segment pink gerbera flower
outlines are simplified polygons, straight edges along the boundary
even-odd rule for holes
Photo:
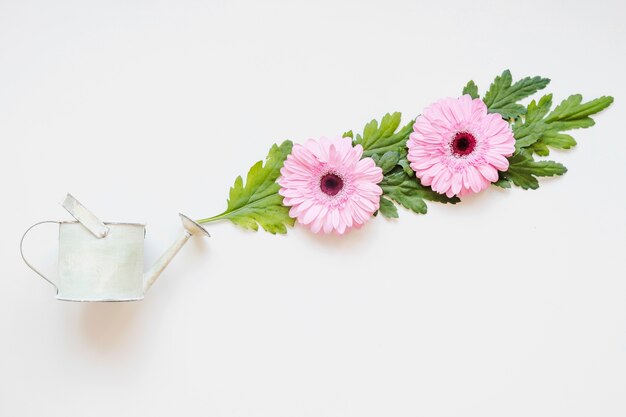
[[[447,98],[431,105],[417,119],[414,125],[414,131],[407,142],[408,152],[408,159],[412,168],[420,179],[422,184],[431,186],[433,190],[449,197],[456,195],[461,197],[472,192],[480,192],[498,179],[498,170],[507,171],[509,164],[506,157],[512,155],[515,149],[515,140],[509,124],[498,113],[488,114],[486,105],[479,99],[473,99],[468,94],[458,98]]]
[[[346,137],[334,139],[322,138],[318,140],[310,139],[302,145],[296,144],[284,163],[278,183],[281,187],[279,194],[284,197],[283,204],[291,207],[289,215],[300,223],[309,227],[317,234],[321,229],[325,233],[336,232],[341,234],[353,227],[359,227],[367,221],[379,207],[381,188],[377,185],[383,178],[382,169],[376,166],[372,158],[362,158],[363,149],[361,145],[352,146],[352,140]]]

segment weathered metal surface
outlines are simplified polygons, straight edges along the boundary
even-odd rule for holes
[[[68,193],[62,205],[71,215],[95,236],[99,238],[104,238],[109,233],[109,228],[97,217],[83,205],[70,194]]]
[[[57,299],[69,301],[131,301],[140,300],[192,235],[210,236],[204,228],[186,216],[180,214],[183,230],[177,239],[144,275],[143,268],[145,225],[134,223],[103,223],[69,194],[64,205],[78,221],[66,222],[45,221],[37,223],[26,230],[20,243],[20,249],[25,263],[39,275],[57,289]],[[59,223],[59,245],[58,276],[56,283],[37,270],[25,257],[23,251],[24,239],[30,230],[43,223]]]
[[[143,256],[145,228],[140,224],[107,224],[110,233],[104,238],[96,238],[79,222],[62,222],[59,230],[58,299],[77,301],[124,301],[143,299]]]

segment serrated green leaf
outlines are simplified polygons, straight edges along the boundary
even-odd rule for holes
[[[503,179],[512,181],[516,185],[524,189],[536,189],[540,186],[537,177],[545,177],[549,176],[562,175],[567,172],[567,168],[561,164],[553,161],[535,161],[531,153],[524,151],[520,151],[509,158],[509,167],[507,171],[500,174]]]
[[[577,145],[577,143],[573,137],[567,134],[559,133],[552,131],[547,131],[541,136],[541,141],[544,145],[549,146],[556,149],[569,149]]]
[[[552,94],[547,94],[542,97],[537,104],[533,99],[528,106],[527,111],[525,117],[525,122],[529,124],[542,120],[549,112],[552,105]]]
[[[343,133],[342,137],[348,137],[352,139],[354,138],[353,131],[351,130],[348,131]]]
[[[400,158],[400,154],[395,151],[388,151],[381,157],[377,160],[375,159],[376,165],[382,169],[384,175],[385,174],[392,170],[398,163]]]
[[[550,151],[546,144],[541,141],[537,141],[527,148],[525,148],[532,151],[539,156],[548,156],[550,152]]]
[[[427,206],[424,200],[427,200],[454,204],[460,201],[457,197],[450,198],[434,191],[429,187],[422,185],[417,178],[408,176],[402,168],[398,167],[388,175],[384,177],[383,181],[379,184],[383,191],[383,196],[388,198],[396,202],[406,208],[420,214],[425,214],[427,211]]]
[[[492,184],[501,188],[505,188],[506,189],[511,188],[511,184],[510,180],[504,178],[501,178]]]
[[[268,232],[274,234],[278,233],[283,234],[287,232],[287,226],[293,226],[295,220],[289,216],[289,208],[282,204],[283,197],[278,194],[280,187],[276,182],[280,174],[280,170],[285,160],[290,153],[293,145],[291,141],[286,140],[279,146],[275,144],[271,147],[265,162],[260,161],[253,165],[248,173],[245,185],[241,176],[237,177],[233,186],[231,187],[226,211],[216,216],[205,219],[199,220],[200,223],[206,223],[218,220],[227,219],[239,226],[256,231],[259,225]]]
[[[533,100],[529,105],[525,117],[513,125],[513,130],[516,141],[516,149],[528,149],[541,156],[546,156],[550,153],[548,146],[557,149],[569,149],[577,144],[572,136],[560,132],[564,131],[593,126],[595,122],[590,116],[599,112],[608,107],[613,101],[613,97],[601,97],[586,103],[582,103],[582,95],[576,94],[564,99],[553,111],[548,114],[552,103],[552,95],[545,96],[537,103]]]
[[[397,218],[399,217],[397,209],[393,202],[384,197],[381,196],[380,203],[379,211],[384,217],[389,218]]]
[[[524,78],[512,84],[512,76],[509,70],[505,70],[500,76],[496,77],[490,88],[486,93],[483,100],[487,106],[490,113],[500,113],[504,119],[516,119],[520,116],[526,113],[526,108],[516,102],[525,98],[546,87],[551,80],[537,76]]]
[[[477,85],[475,84],[473,80],[470,80],[463,89],[462,94],[463,95],[468,94],[474,99],[479,98],[478,89]]]
[[[547,116],[545,121],[549,123],[557,121],[578,121],[603,110],[612,104],[614,100],[613,97],[608,96],[604,96],[582,104],[582,95],[578,94],[570,96],[560,104]]]
[[[406,159],[406,156],[399,160],[398,164],[409,177],[413,177],[415,176],[415,172],[413,170],[410,166],[410,162]]]
[[[502,115],[502,117],[508,120],[512,119],[516,119],[525,113],[526,109],[523,105],[514,103],[509,103],[507,104],[489,111],[491,113],[498,113]]]
[[[357,134],[354,140],[354,144],[360,144],[364,150],[363,157],[370,157],[375,154],[383,155],[389,151],[399,151],[404,148],[407,140],[410,134],[413,130],[413,121],[398,130],[401,119],[401,113],[396,112],[392,114],[387,113],[381,120],[380,124],[375,120],[370,121],[364,128],[362,135]]]

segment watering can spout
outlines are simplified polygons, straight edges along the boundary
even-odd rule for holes
[[[171,261],[177,254],[191,236],[201,236],[210,237],[209,233],[201,226],[199,224],[183,214],[179,214],[184,228],[180,236],[175,241],[161,256],[149,270],[144,273],[144,293],[147,292]]]

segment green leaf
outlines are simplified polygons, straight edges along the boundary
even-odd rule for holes
[[[379,211],[384,217],[389,218],[397,218],[399,217],[397,209],[393,202],[386,198],[381,196],[380,203]]]
[[[530,152],[520,151],[509,158],[509,169],[505,172],[501,173],[501,178],[505,180],[509,180],[518,186],[524,189],[536,189],[540,186],[537,177],[544,177],[558,175],[562,175],[567,172],[567,168],[561,164],[553,161],[535,161]]]
[[[511,188],[511,181],[502,177],[492,184],[501,188],[505,188],[506,189]]]
[[[547,156],[549,152],[549,147],[557,149],[569,149],[577,144],[572,136],[560,132],[564,131],[592,126],[596,123],[590,116],[607,108],[613,101],[613,97],[602,97],[582,104],[582,96],[578,94],[572,95],[559,104],[553,111],[549,113],[552,102],[552,94],[544,96],[537,104],[534,99],[528,106],[526,116],[512,126],[516,142],[517,150],[526,148],[541,156]]]
[[[236,224],[247,229],[258,230],[259,225],[265,230],[273,234],[279,233],[283,234],[287,232],[287,226],[293,226],[295,220],[289,216],[289,208],[282,204],[283,197],[278,194],[280,187],[276,182],[284,162],[291,151],[293,144],[288,139],[279,146],[275,144],[271,147],[264,166],[263,161],[259,161],[251,167],[248,173],[245,185],[241,176],[237,177],[234,184],[231,188],[226,211],[216,216],[200,220],[199,223],[207,223],[218,220],[227,219]]]
[[[472,98],[473,99],[479,98],[478,89],[477,85],[475,84],[473,80],[470,80],[464,88],[463,87],[462,95],[469,94]]]
[[[613,97],[607,96],[603,96],[589,102],[581,104],[583,95],[577,94],[570,96],[560,104],[550,113],[546,119],[547,123],[558,121],[579,121],[599,112],[606,108],[614,102]]]
[[[528,106],[525,118],[525,123],[532,123],[540,121],[548,114],[552,105],[552,94],[547,94],[542,97],[537,104],[533,99]]]
[[[540,141],[538,141],[529,146],[527,149],[532,151],[538,155],[541,156],[548,156],[550,152],[550,151],[546,144]]]
[[[360,144],[364,150],[363,157],[370,157],[375,154],[383,155],[389,151],[398,151],[405,147],[406,142],[413,129],[414,120],[410,121],[407,125],[399,129],[401,118],[401,113],[397,112],[391,114],[387,113],[381,120],[380,124],[375,120],[370,121],[364,128],[362,135],[357,134],[353,144]]]
[[[509,70],[505,70],[500,76],[496,77],[490,88],[486,93],[483,100],[487,106],[490,113],[500,113],[504,119],[516,119],[520,116],[526,113],[526,108],[517,102],[525,98],[546,87],[551,80],[537,76],[524,78],[512,84],[512,76]]]
[[[405,147],[400,150],[399,155],[399,160],[397,164],[409,177],[414,177],[415,173],[412,168],[411,169],[410,163],[407,158],[408,154],[408,149]]]
[[[427,211],[425,200],[435,201],[445,203],[450,203],[454,204],[460,201],[457,197],[450,198],[434,191],[429,187],[422,185],[417,178],[408,176],[400,166],[388,175],[384,177],[383,181],[379,184],[383,191],[383,196],[388,198],[396,202],[406,208],[420,214],[425,214]]]
[[[395,151],[387,151],[383,156],[378,159],[375,159],[376,164],[381,168],[384,174],[385,174],[392,170],[398,163],[400,158],[400,154]]]
[[[567,134],[559,133],[552,131],[547,131],[541,136],[541,141],[544,145],[549,146],[553,148],[560,149],[569,149],[575,146],[577,143],[573,137]]]
[[[410,163],[405,156],[399,160],[398,164],[409,177],[414,177],[415,173],[411,167],[410,168]]]

